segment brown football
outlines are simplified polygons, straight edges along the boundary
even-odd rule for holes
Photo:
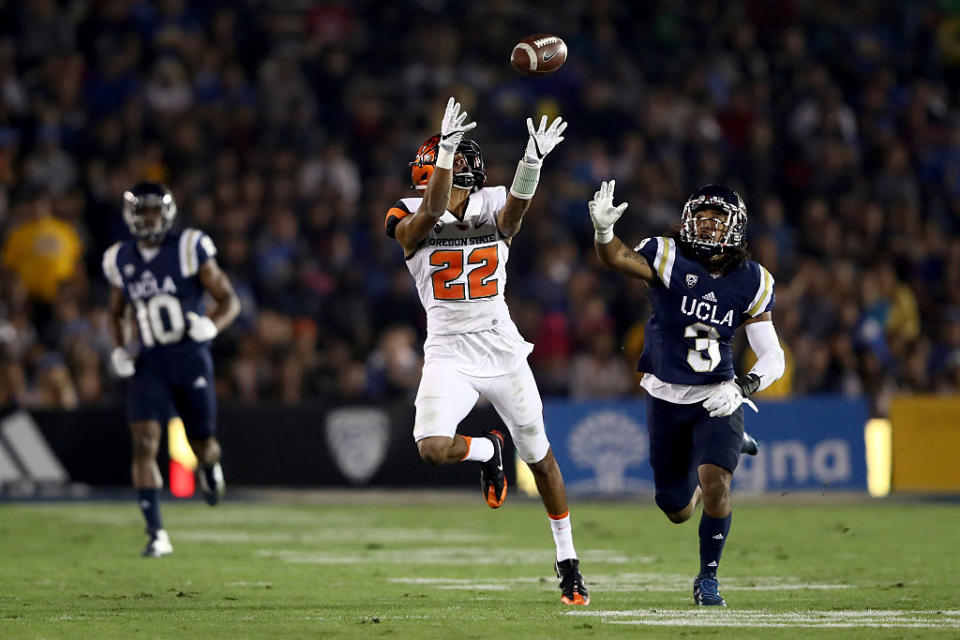
[[[558,70],[564,63],[567,57],[567,47],[564,41],[555,35],[545,34],[534,34],[526,37],[516,44],[511,55],[511,65],[516,72],[533,77],[548,75]]]

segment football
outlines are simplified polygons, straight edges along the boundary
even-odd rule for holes
[[[526,37],[519,41],[513,49],[511,56],[511,65],[514,70],[523,75],[535,77],[548,75],[558,70],[565,62],[567,55],[567,47],[564,41],[558,36],[547,34],[534,34]]]

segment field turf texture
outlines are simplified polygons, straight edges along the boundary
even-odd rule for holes
[[[513,495],[495,512],[473,493],[412,492],[371,494],[346,492],[313,499],[290,496],[227,502],[213,509],[198,501],[165,501],[161,507],[176,553],[160,560],[138,557],[146,538],[135,502],[0,503],[0,638],[540,638],[715,637],[786,638],[806,637],[881,638],[960,637],[960,504],[783,496],[735,504],[733,525],[721,568],[721,592],[730,606],[724,610],[695,608],[690,589],[697,569],[697,520],[673,526],[645,499],[620,502],[575,502],[571,504],[575,539],[592,599],[589,608],[562,606],[552,569],[554,553],[548,522],[539,503]]]

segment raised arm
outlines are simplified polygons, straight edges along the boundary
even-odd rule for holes
[[[617,206],[613,205],[615,180],[608,182],[603,182],[588,206],[595,230],[595,245],[598,257],[603,265],[627,276],[650,282],[655,280],[656,274],[643,256],[626,246],[613,232],[613,226],[628,206],[628,202]]]
[[[418,210],[411,215],[404,217],[397,225],[395,231],[396,238],[407,254],[412,253],[426,237],[447,208],[449,201],[453,177],[453,162],[456,150],[464,134],[477,126],[475,122],[464,124],[468,114],[460,110],[462,106],[451,97],[448,102],[444,114],[436,163]]]
[[[559,116],[547,127],[547,116],[543,116],[538,129],[534,130],[532,118],[527,119],[529,138],[524,156],[518,165],[514,180],[505,204],[497,214],[497,224],[501,234],[512,238],[520,229],[523,217],[529,206],[536,189],[543,160],[563,139],[562,135],[568,125]]]

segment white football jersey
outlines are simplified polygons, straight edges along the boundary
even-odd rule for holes
[[[506,202],[506,187],[486,187],[470,195],[462,221],[447,210],[440,218],[425,240],[407,260],[407,266],[415,280],[419,295],[427,314],[427,329],[429,335],[452,335],[496,329],[513,324],[504,300],[509,244],[497,228],[496,215]],[[423,198],[414,197],[401,199],[387,216],[401,217],[417,211]]]

